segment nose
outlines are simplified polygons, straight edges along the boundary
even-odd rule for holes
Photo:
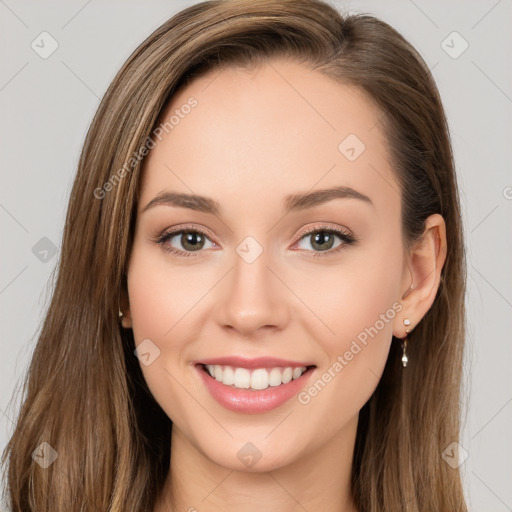
[[[282,330],[288,322],[290,317],[286,295],[286,288],[271,267],[271,262],[264,251],[255,261],[249,262],[237,254],[234,258],[233,268],[225,279],[220,293],[217,311],[217,320],[220,326],[225,329],[233,330],[244,336],[253,336],[268,330]]]

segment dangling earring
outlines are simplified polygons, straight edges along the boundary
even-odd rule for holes
[[[402,352],[403,352],[401,360],[402,361],[402,365],[404,368],[407,367],[408,362],[408,358],[406,352],[408,337],[409,329],[405,329],[406,335],[404,339],[402,341]],[[409,326],[411,325],[411,321],[407,318],[403,320],[404,324],[404,325]]]
[[[120,319],[123,315],[123,312],[119,309],[119,317]]]
[[[402,350],[403,352],[401,362],[402,360],[402,365],[404,368],[407,367],[408,362],[408,358],[406,353],[407,341],[407,335],[402,341]]]

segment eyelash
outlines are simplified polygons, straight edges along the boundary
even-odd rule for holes
[[[311,234],[318,233],[334,234],[342,240],[342,243],[335,248],[327,251],[316,251],[302,250],[307,252],[311,252],[314,258],[330,256],[346,248],[346,246],[356,243],[356,239],[349,232],[342,230],[320,225],[309,229],[301,234],[298,240],[299,241]],[[176,249],[171,246],[167,246],[164,244],[178,234],[191,233],[198,233],[209,239],[209,235],[203,230],[199,228],[186,226],[179,229],[167,231],[155,237],[154,242],[162,247],[164,251],[178,256],[191,257],[193,258],[198,257],[201,250],[195,251],[183,251]]]

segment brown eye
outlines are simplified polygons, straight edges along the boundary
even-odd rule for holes
[[[196,251],[204,247],[205,241],[205,237],[201,234],[197,232],[184,232],[179,236],[179,240],[184,250],[191,251]]]
[[[336,252],[336,249],[341,246],[350,244],[354,242],[353,237],[347,233],[340,230],[330,229],[318,229],[308,232],[302,236],[299,242],[299,248],[305,250],[312,251],[317,253],[328,252]],[[307,243],[303,243],[304,240]]]
[[[166,251],[181,256],[196,256],[192,253],[200,253],[202,249],[207,249],[215,246],[214,245],[206,234],[202,233],[201,231],[189,229],[183,229],[165,233],[157,239],[157,243]]]
[[[304,240],[309,241],[309,247],[304,247],[300,247],[301,249],[319,251],[328,251],[339,246],[343,243],[351,243],[352,239],[345,233],[329,229],[317,229],[316,231],[312,231],[302,236],[301,241]],[[336,243],[336,239],[340,240]]]
[[[336,234],[329,233],[325,231],[321,231],[316,233],[308,235],[311,241],[311,246],[316,250],[325,251],[323,250],[328,250],[332,248],[335,241]]]

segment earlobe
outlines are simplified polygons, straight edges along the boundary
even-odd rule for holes
[[[119,312],[119,318],[121,322],[121,325],[125,328],[131,328],[132,326],[130,311],[124,312],[120,309]]]
[[[119,317],[121,324],[124,328],[132,328],[132,323],[130,307],[127,289],[126,290],[126,286],[123,286],[119,303]]]
[[[411,283],[410,287],[404,293],[401,301],[403,308],[404,314],[411,322],[413,326],[417,325],[428,311],[434,302],[440,284],[441,272],[445,262],[447,251],[446,228],[443,216],[434,213],[425,220],[425,229],[422,236],[413,246],[410,250],[407,260]],[[406,334],[403,324],[397,324],[394,335],[402,339]]]

